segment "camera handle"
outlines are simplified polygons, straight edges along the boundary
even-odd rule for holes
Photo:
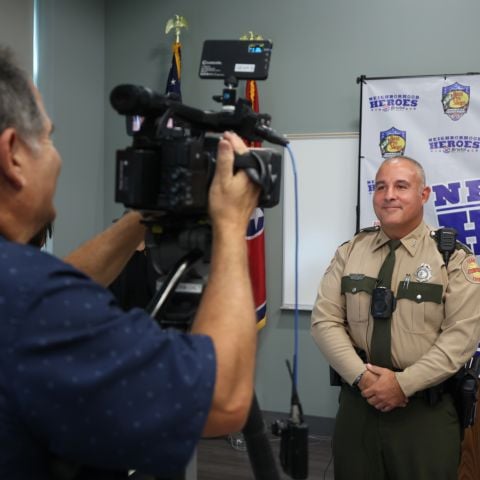
[[[250,150],[246,153],[241,155],[239,154],[235,154],[234,165],[234,170],[235,172],[241,169],[245,170],[250,179],[265,191],[269,191],[271,187],[270,177],[268,176],[265,164],[257,153],[253,150]]]

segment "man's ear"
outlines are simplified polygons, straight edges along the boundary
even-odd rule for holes
[[[20,189],[25,185],[26,181],[23,170],[24,166],[22,160],[22,156],[25,149],[26,148],[20,140],[19,136],[14,128],[6,128],[0,135],[0,175],[15,189]]]
[[[431,192],[431,188],[429,186],[425,186],[422,191],[421,195],[422,199],[422,203],[425,204],[428,200]]]

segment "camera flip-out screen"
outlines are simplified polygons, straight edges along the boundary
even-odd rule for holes
[[[200,66],[199,76],[204,79],[226,79],[233,77],[239,80],[262,80],[267,79],[272,47],[272,42],[265,40],[256,41],[244,40],[208,40],[204,42]]]

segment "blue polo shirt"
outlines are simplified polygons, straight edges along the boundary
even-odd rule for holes
[[[162,330],[143,310],[133,309],[127,313],[120,309],[110,292],[100,286],[72,267],[50,255],[32,247],[9,242],[0,237],[0,479],[50,479],[50,460],[54,455],[75,463],[102,469],[120,470],[131,469],[166,477],[179,473],[185,468],[203,429],[212,399],[216,368],[213,344],[209,337]]]

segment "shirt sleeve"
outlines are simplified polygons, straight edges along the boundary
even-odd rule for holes
[[[346,328],[346,314],[345,299],[341,292],[341,281],[345,266],[345,260],[351,246],[349,242],[339,247],[334,256],[321,281],[312,314],[311,323],[311,332],[316,343],[329,363],[340,375],[346,381],[352,384],[356,377],[366,369],[363,362],[355,351],[350,337]]]
[[[120,309],[109,292],[65,264],[59,262],[47,272],[36,264],[31,269],[29,279],[22,284],[15,310],[10,311],[11,319],[22,319],[12,323],[12,346],[7,367],[12,379],[15,397],[22,419],[51,452],[70,460],[102,468],[129,469],[166,476],[176,474],[184,469],[202,432],[210,407],[215,380],[216,367],[213,343],[209,337],[162,330],[143,310],[134,309],[127,313]]]
[[[480,280],[478,276],[479,269],[474,256],[467,253],[463,250],[457,250],[452,257],[448,266],[448,282],[444,299],[444,320],[438,336],[431,348],[417,361],[402,372],[396,373],[397,379],[405,395],[409,396],[418,391],[440,383],[455,374],[474,352],[480,339]]]

